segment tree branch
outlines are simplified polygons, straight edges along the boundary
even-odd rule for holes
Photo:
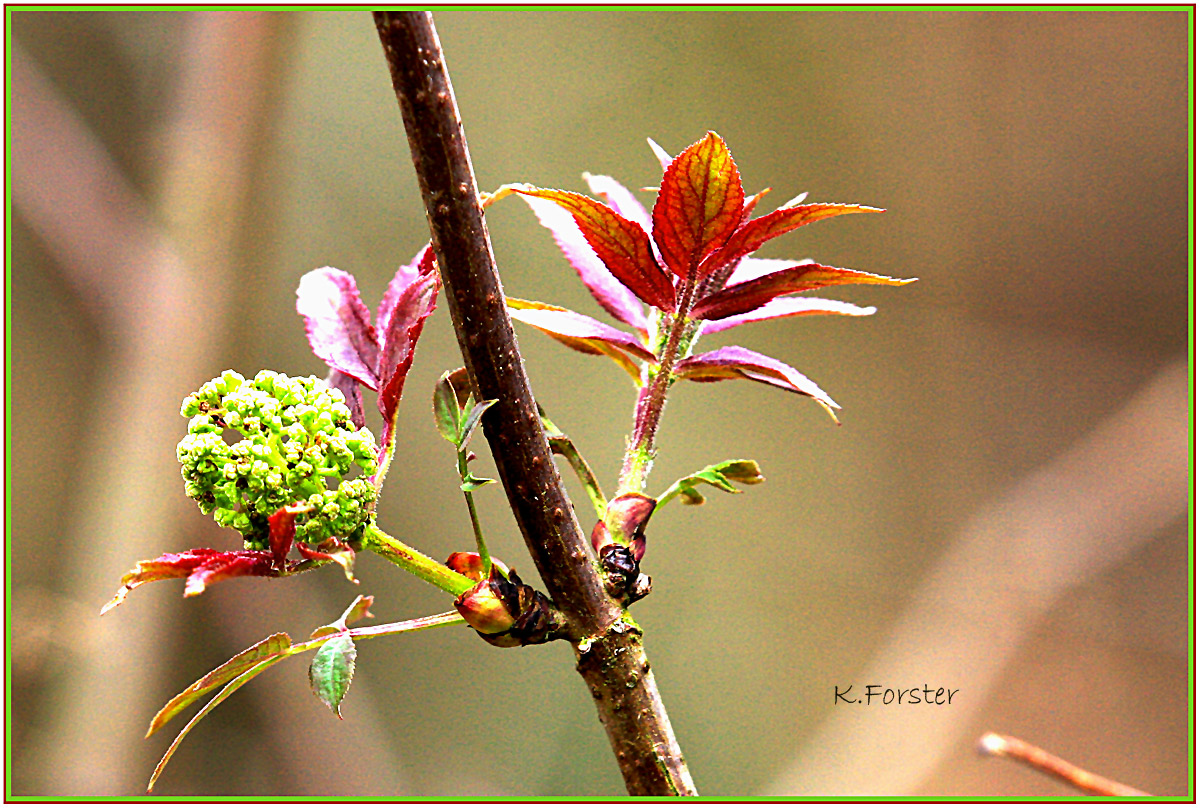
[[[989,732],[980,739],[979,748],[982,753],[1011,759],[1023,763],[1029,767],[1062,781],[1090,795],[1116,797],[1148,797],[1147,793],[1110,779],[1085,770],[1034,745],[1014,737]]]
[[[553,462],[512,329],[481,208],[472,165],[440,44],[429,12],[373,12],[405,124],[452,321],[479,400],[499,399],[483,418],[483,426],[512,510],[549,594],[566,618],[581,673],[591,691],[631,795],[695,795],[695,791],[642,647],[640,629],[623,618],[622,608],[605,593],[593,558]]]

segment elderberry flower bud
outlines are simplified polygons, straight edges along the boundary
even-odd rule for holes
[[[250,382],[232,370],[218,376],[184,399],[180,413],[189,418],[188,434],[176,448],[187,495],[197,501],[203,513],[212,513],[217,523],[243,533],[246,549],[267,550],[269,543],[269,516],[285,506],[295,511],[296,540],[315,544],[332,537],[356,539],[372,515],[377,492],[367,477],[376,471],[375,440],[367,428],[355,429],[343,394],[314,377],[295,378],[264,370]],[[232,431],[243,437],[231,445],[223,436]],[[360,476],[344,479],[356,466]]]

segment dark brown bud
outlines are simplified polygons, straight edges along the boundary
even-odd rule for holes
[[[643,494],[630,492],[616,497],[608,503],[605,519],[597,523],[592,532],[591,539],[597,554],[601,553],[602,548],[610,544],[615,544],[630,547],[636,561],[640,561],[645,552],[646,543],[644,529],[657,504],[656,500]]]
[[[468,624],[477,631],[484,640],[499,647],[510,647],[544,643],[559,637],[565,626],[562,616],[553,606],[547,597],[530,586],[523,584],[515,572],[502,570],[494,563],[490,576],[456,599],[455,606]],[[474,554],[464,553],[455,555],[469,556]]]

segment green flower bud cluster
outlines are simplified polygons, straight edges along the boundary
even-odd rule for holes
[[[176,447],[187,495],[197,501],[203,513],[213,513],[217,523],[243,533],[246,549],[268,549],[270,516],[286,505],[297,511],[295,540],[314,544],[330,537],[357,538],[371,516],[377,492],[367,477],[376,471],[375,439],[367,428],[355,429],[343,394],[315,377],[294,378],[263,370],[251,381],[230,369],[183,400],[180,414],[191,419],[187,435]],[[223,436],[232,429],[244,437],[231,446]],[[342,479],[356,464],[362,474],[353,480]]]

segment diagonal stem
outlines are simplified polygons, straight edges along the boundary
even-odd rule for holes
[[[576,651],[578,669],[594,699],[631,795],[695,795],[695,790],[642,648],[640,631],[623,618],[622,608],[604,592],[593,558],[553,461],[514,337],[481,208],[477,186],[440,43],[429,12],[373,12],[405,124],[452,321],[478,400],[498,399],[484,417],[483,426],[513,512],[549,594],[565,616]]]

